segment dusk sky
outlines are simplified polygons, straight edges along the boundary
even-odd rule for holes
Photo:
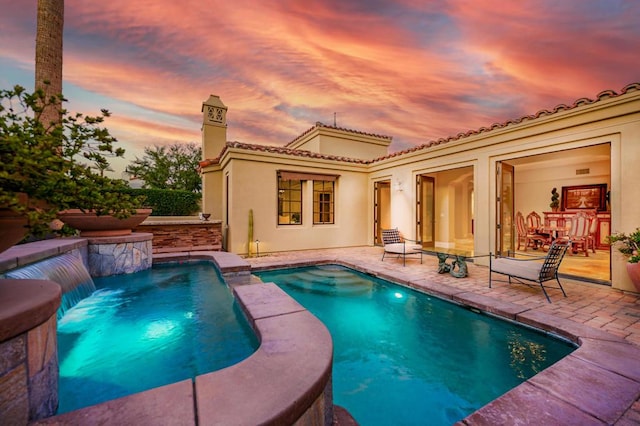
[[[228,108],[228,140],[271,145],[284,145],[319,121],[332,126],[335,112],[338,127],[392,136],[392,152],[554,107],[583,97],[592,98],[608,88],[618,92],[628,84],[640,81],[640,0],[466,0],[255,1],[151,0],[65,1],[63,89],[68,109],[96,116],[103,107],[113,112],[106,125],[127,151],[126,162],[113,165],[119,171],[137,156],[141,158],[145,146],[193,142],[200,143],[201,105],[211,94],[219,95]],[[18,83],[33,90],[37,0],[0,0],[0,88],[7,89]]]

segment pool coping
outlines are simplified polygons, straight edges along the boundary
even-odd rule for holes
[[[372,270],[370,264],[365,267],[330,256],[317,256],[299,261],[288,259],[253,267],[253,271],[324,264],[337,264],[405,286],[462,306],[475,309],[493,316],[525,325],[567,340],[577,345],[577,349],[567,356],[455,424],[460,425],[483,425],[506,424],[533,425],[545,424],[582,425],[600,425],[628,421],[633,424],[638,420],[631,409],[640,396],[640,348],[622,338],[598,329],[528,307],[504,301],[441,283],[434,283],[425,278],[413,278],[409,274],[403,277],[384,269]]]

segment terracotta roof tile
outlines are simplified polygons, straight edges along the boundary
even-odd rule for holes
[[[315,129],[320,127],[342,131],[360,135],[370,136],[385,139],[391,140],[393,138],[390,136],[382,135],[378,134],[370,133],[339,127],[334,126],[326,125],[320,122],[316,122],[316,124],[291,141],[284,146],[287,147],[293,144],[311,132]]]
[[[372,161],[340,156],[320,154],[311,151],[294,149],[285,147],[257,144],[251,144],[239,142],[227,142],[219,157],[211,160],[204,160],[199,163],[201,168],[218,163],[220,159],[227,150],[231,148],[235,148],[257,152],[267,152],[271,153],[289,155],[301,157],[339,161],[358,164],[368,164]]]

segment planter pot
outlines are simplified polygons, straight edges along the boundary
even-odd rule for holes
[[[640,293],[640,263],[628,263],[627,261],[626,265],[628,274],[637,291]]]
[[[80,236],[85,237],[106,237],[127,235],[131,234],[133,229],[146,219],[151,213],[152,209],[138,209],[136,214],[124,219],[119,219],[109,215],[103,215],[99,216],[91,212],[83,212],[79,209],[70,209],[58,212],[58,218],[66,224],[80,231]]]
[[[26,217],[18,214],[5,206],[0,209],[0,253],[1,253],[18,243],[28,234],[28,221]],[[23,193],[18,193],[17,195],[20,203],[26,205],[29,199],[27,195]]]
[[[18,243],[27,235],[28,230],[27,225],[28,223],[26,217],[15,214],[12,210],[2,208],[4,209],[0,209],[0,253],[1,253]]]

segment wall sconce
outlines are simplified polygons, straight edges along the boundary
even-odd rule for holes
[[[397,180],[394,186],[394,189],[399,192],[402,192],[403,190],[403,185],[402,181],[398,180]]]

